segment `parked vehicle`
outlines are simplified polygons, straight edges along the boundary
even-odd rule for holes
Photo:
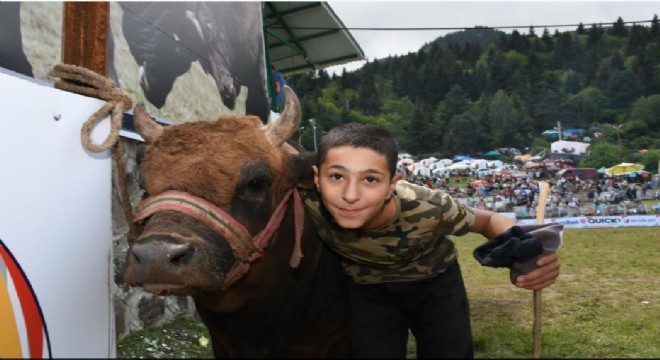
[[[599,174],[595,168],[565,168],[557,171],[556,176],[559,178],[564,178],[570,180],[575,180],[577,176],[581,180],[591,180],[595,182],[599,180]]]
[[[545,160],[543,161],[543,165],[548,172],[551,173],[555,173],[560,170],[574,167],[574,162],[570,160],[560,159],[556,159],[552,160]]]
[[[506,181],[515,180],[519,178],[526,179],[528,174],[517,170],[509,170],[505,169],[505,170],[498,171],[494,171],[491,176],[496,179]]]

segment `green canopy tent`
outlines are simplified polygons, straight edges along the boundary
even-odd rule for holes
[[[499,152],[500,151],[494,150],[487,152],[483,154],[484,157],[493,158],[497,158],[503,155]]]

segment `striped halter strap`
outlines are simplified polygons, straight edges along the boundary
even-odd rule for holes
[[[139,223],[156,212],[166,210],[180,212],[193,217],[207,225],[226,240],[233,252],[236,261],[226,277],[224,285],[225,289],[245,275],[249,269],[252,262],[263,256],[264,249],[268,246],[282,223],[286,209],[286,204],[293,198],[295,225],[295,238],[294,249],[290,261],[290,266],[296,268],[302,259],[301,242],[304,219],[303,205],[297,189],[293,188],[287,192],[276,208],[264,229],[253,238],[245,227],[228,213],[204,199],[182,191],[170,190],[157,195],[146,198],[139,203],[133,221]]]

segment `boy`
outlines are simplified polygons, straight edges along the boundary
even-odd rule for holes
[[[350,279],[350,335],[354,357],[388,357],[405,358],[409,328],[417,341],[417,357],[429,357],[472,358],[473,354],[468,301],[453,243],[447,235],[462,235],[470,231],[491,238],[512,228],[514,221],[497,213],[464,207],[443,192],[400,181],[396,169],[398,149],[395,139],[384,129],[372,125],[353,123],[335,128],[325,135],[318,149],[317,165],[313,167],[316,191],[302,191],[304,202],[317,226],[320,236],[331,248],[342,256],[344,269]],[[528,289],[541,289],[552,284],[559,274],[559,263],[556,253],[537,260],[538,269],[517,278],[516,286]]]

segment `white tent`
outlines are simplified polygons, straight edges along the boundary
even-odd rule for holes
[[[453,170],[466,170],[470,169],[470,167],[469,163],[465,163],[461,162],[460,163],[456,163],[449,166],[444,169]]]
[[[580,155],[586,154],[587,151],[590,145],[589,143],[578,142],[570,141],[565,141],[556,141],[551,144],[551,152],[557,154]]]
[[[413,171],[413,175],[420,176],[424,176],[428,177],[431,176],[431,169],[427,167],[419,167]]]
[[[503,162],[499,160],[491,160],[493,161],[488,161],[488,165],[490,169],[501,169],[503,166]]]
[[[429,167],[438,160],[434,157],[429,157],[431,158],[426,158],[418,161],[417,163],[420,164],[425,167]]]
[[[484,159],[476,159],[472,161],[470,165],[472,169],[487,169],[488,167],[488,161]]]
[[[452,164],[453,164],[453,161],[450,159],[441,159],[432,164],[431,167],[433,169],[438,169],[443,168]]]

